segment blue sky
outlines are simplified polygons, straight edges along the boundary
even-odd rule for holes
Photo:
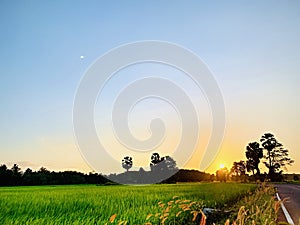
[[[90,170],[76,148],[72,125],[72,106],[77,87],[84,72],[95,59],[112,48],[130,42],[144,40],[160,40],[173,42],[186,47],[200,56],[213,72],[223,94],[226,108],[227,125],[224,143],[216,160],[211,168],[212,172],[223,159],[225,165],[230,166],[232,161],[243,158],[245,145],[250,141],[257,140],[265,131],[272,131],[289,150],[294,159],[300,159],[298,137],[300,124],[298,116],[300,112],[299,94],[300,68],[300,3],[296,1],[223,1],[163,1],[132,1],[128,2],[94,1],[50,1],[46,2],[32,1],[20,2],[0,1],[0,48],[0,101],[1,105],[0,116],[0,163],[18,162],[38,168],[43,165],[51,169],[74,169],[86,171]],[[196,168],[200,161],[195,156],[186,167]],[[300,163],[296,161],[290,171],[300,172]],[[231,159],[226,157],[230,151]],[[81,55],[86,56],[82,61]]]

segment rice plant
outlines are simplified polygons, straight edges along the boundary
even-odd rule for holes
[[[192,220],[196,213],[197,206],[206,207],[219,208],[231,205],[250,191],[255,189],[256,185],[250,184],[220,183],[190,183],[188,184],[165,184],[138,186],[115,185],[111,186],[81,185],[59,186],[14,187],[0,187],[0,218],[1,224],[50,224],[113,224],[141,224],[150,223],[156,219],[155,215],[166,217],[168,215],[161,212],[169,213],[165,223],[170,222],[182,221],[187,219]],[[179,213],[178,206],[175,205],[176,201],[181,204],[193,204],[183,213]],[[165,211],[168,204],[170,204],[169,212]],[[199,212],[195,221],[198,221],[201,213]],[[189,199],[189,203],[179,202],[184,200]],[[150,217],[146,220],[149,214],[154,214]],[[173,196],[178,196],[174,200]]]

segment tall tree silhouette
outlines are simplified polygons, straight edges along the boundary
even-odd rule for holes
[[[12,173],[12,180],[11,178],[12,185],[19,185],[21,182],[21,175],[22,177],[21,168],[16,164],[15,163],[11,169]]]
[[[155,170],[156,169],[158,165],[162,160],[159,154],[160,153],[154,153],[151,155],[151,159],[150,166],[151,170]]]
[[[232,173],[236,175],[237,176],[242,176],[246,174],[246,165],[245,161],[242,160],[238,162],[234,162],[232,167],[230,171]]]
[[[277,141],[273,134],[269,133],[265,133],[261,138],[260,140],[262,143],[263,148],[267,150],[267,155],[263,157],[265,159],[264,163],[269,170],[269,176],[272,181],[276,173],[281,173],[280,168],[284,166],[285,170],[287,165],[291,165],[295,162],[289,157],[288,150],[283,148],[283,145]]]
[[[154,164],[154,165],[159,163],[160,161],[161,163],[161,159],[159,153],[153,153],[151,157],[151,163]]]
[[[0,165],[0,185],[2,186],[6,185],[10,185],[12,176],[12,171],[8,169],[6,165]]]
[[[246,148],[246,152],[245,152],[247,160],[246,164],[247,168],[247,171],[252,171],[254,176],[254,172],[256,169],[256,174],[260,175],[259,165],[261,157],[262,159],[263,157],[263,150],[258,142],[250,142]]]
[[[122,167],[127,170],[127,173],[128,171],[132,166],[133,164],[132,157],[126,156],[122,161]]]

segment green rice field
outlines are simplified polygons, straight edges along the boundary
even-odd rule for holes
[[[84,185],[46,186],[24,187],[0,187],[0,223],[3,224],[103,224],[122,224],[122,221],[127,221],[127,224],[144,224],[147,222],[146,218],[150,214],[158,213],[162,210],[159,204],[171,202],[174,199],[186,199],[197,202],[198,207],[203,207],[220,208],[232,205],[239,199],[256,188],[256,185],[252,184],[224,183],[190,183],[186,184],[163,184],[139,186],[114,185],[108,186]],[[176,224],[176,219],[171,220]]]

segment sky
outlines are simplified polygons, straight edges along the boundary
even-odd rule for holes
[[[0,6],[0,104],[0,163],[11,165],[16,162],[24,169],[28,167],[37,169],[43,166],[51,170],[76,170],[85,172],[94,171],[107,173],[113,170],[122,171],[121,164],[119,168],[111,168],[109,162],[101,161],[101,152],[99,156],[100,169],[93,167],[77,144],[73,129],[73,105],[76,92],[85,73],[97,58],[116,47],[128,43],[146,40],[159,40],[173,43],[185,47],[199,56],[212,72],[224,97],[226,124],[224,138],[218,154],[212,163],[205,171],[214,173],[222,163],[230,169],[233,161],[245,159],[245,147],[249,142],[258,141],[264,133],[271,132],[289,151],[295,162],[293,166],[288,168],[291,173],[300,171],[300,143],[298,138],[300,131],[300,103],[298,99],[300,92],[298,86],[300,82],[300,3],[296,1],[132,1],[50,1],[46,2],[34,1],[19,2],[1,1]],[[178,83],[181,88],[186,89],[200,115],[201,137],[197,148],[189,161],[184,164],[185,168],[198,169],[210,135],[212,118],[204,94],[193,86],[193,82],[187,79],[184,74],[166,66],[145,64],[127,68],[119,72],[109,81],[95,105],[95,126],[99,137],[115,160],[120,161],[125,154],[133,154],[135,167],[150,165],[145,157],[150,158],[151,152],[143,153],[124,150],[107,126],[103,126],[103,122],[109,122],[109,115],[104,113],[112,107],[112,102],[119,90],[141,76],[161,76]],[[166,128],[165,143],[155,150],[163,155],[168,154],[172,155],[172,150],[180,137],[180,119],[173,107],[158,99],[147,99],[133,108],[129,117],[131,129],[137,138],[146,139],[149,135],[149,118],[157,117],[166,119]]]

